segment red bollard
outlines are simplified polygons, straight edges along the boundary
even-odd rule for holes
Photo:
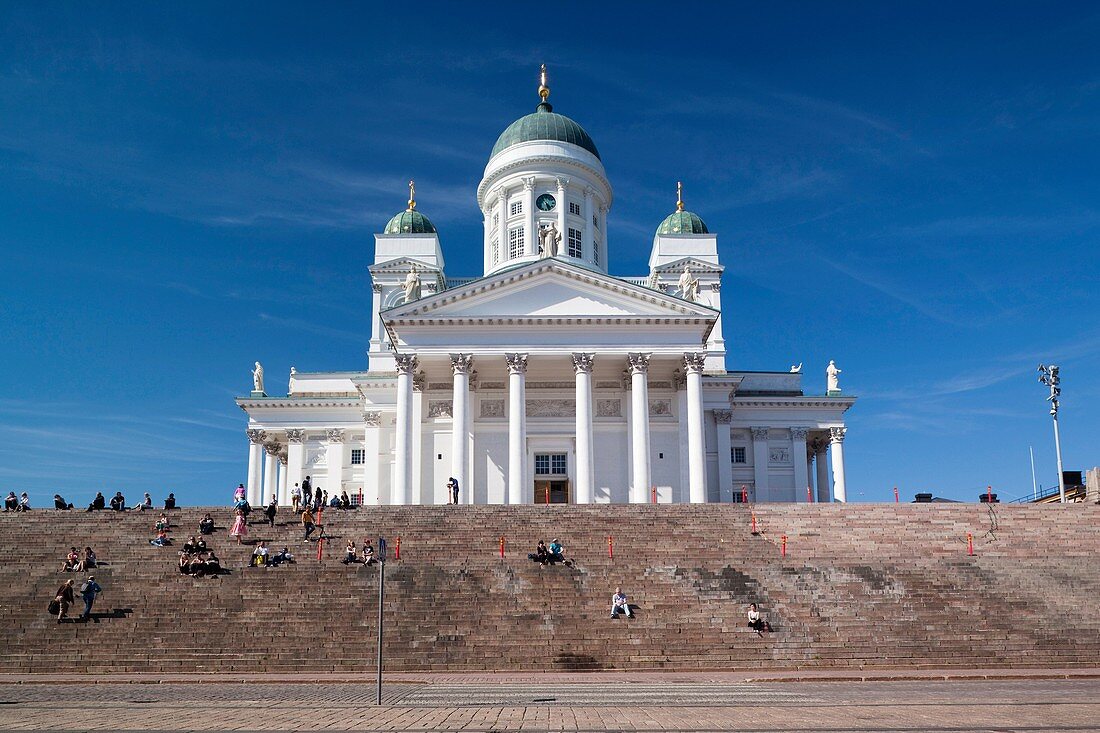
[[[742,503],[748,503],[748,497],[746,485],[742,485],[741,490]]]
[[[317,557],[318,562],[322,562],[323,554],[324,537],[323,534],[318,538]]]
[[[502,535],[499,540],[499,548],[500,558],[504,560],[505,554],[505,537]]]
[[[363,492],[362,488],[360,488],[358,496],[358,502],[359,506],[363,506]]]
[[[895,486],[893,489],[894,496],[895,500],[895,503],[899,503],[899,492],[897,487]]]
[[[399,535],[396,539],[395,552],[395,560],[400,560],[401,539]]]
[[[787,553],[787,535],[781,535],[781,556],[785,558]]]
[[[813,503],[813,499],[812,490],[810,486],[807,486],[807,502],[809,503]]]
[[[545,502],[548,506],[550,503],[550,489],[548,484],[545,488]]]
[[[755,512],[752,512],[751,517],[751,535],[758,535],[757,522]]]
[[[651,489],[652,504],[658,504],[657,488],[655,485]]]
[[[972,533],[967,532],[968,555],[973,557],[974,553]]]
[[[608,554],[610,559],[614,559],[613,550],[613,540],[612,536],[608,536]]]
[[[987,486],[987,503],[993,504],[992,503],[992,491],[991,486]]]

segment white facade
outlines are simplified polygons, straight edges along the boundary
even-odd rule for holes
[[[438,235],[410,201],[408,212],[424,223],[423,230],[377,234],[371,274],[373,294],[368,368],[356,372],[292,373],[286,397],[270,397],[261,389],[236,401],[248,415],[248,500],[257,505],[276,493],[283,504],[306,475],[332,495],[344,491],[368,504],[446,504],[448,478],[460,481],[460,503],[611,503],[751,501],[844,501],[844,413],[855,401],[836,390],[820,397],[803,394],[800,372],[728,372],[719,298],[722,272],[715,236],[692,213],[701,233],[668,233],[664,223],[653,239],[648,273],[633,277],[609,276],[607,213],[614,197],[595,148],[560,139],[578,134],[567,126],[565,132],[509,143],[491,157],[476,195],[484,220],[484,275],[479,278],[448,278]],[[540,231],[552,225],[561,237],[556,253],[540,248]],[[565,125],[544,101],[533,121]],[[420,285],[406,294],[409,279]]]

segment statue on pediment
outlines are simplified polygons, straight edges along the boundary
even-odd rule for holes
[[[827,389],[828,393],[839,393],[840,391],[838,376],[842,371],[835,366],[835,361],[831,360],[830,361],[826,371],[827,377]]]
[[[557,256],[559,250],[561,239],[561,234],[557,229],[555,224],[552,221],[549,226],[541,229],[539,233],[539,247],[541,258],[553,257]]]
[[[421,295],[421,280],[417,272],[416,264],[413,264],[411,269],[406,278],[403,286],[406,303],[420,299]]]
[[[678,286],[681,298],[690,302],[697,302],[698,298],[698,293],[699,279],[693,276],[688,264],[684,264],[684,269],[678,280]]]
[[[254,392],[264,392],[264,370],[261,364],[257,361],[252,372],[254,387]]]

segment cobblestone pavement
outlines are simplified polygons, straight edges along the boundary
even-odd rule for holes
[[[798,731],[912,733],[923,731],[1000,733],[1100,731],[1100,680],[1054,680],[746,683],[630,682],[600,681],[560,684],[550,675],[550,684],[504,683],[401,682],[385,686],[384,705],[375,706],[375,686],[368,684],[251,684],[247,683],[159,684],[0,684],[0,728],[7,730],[302,730],[469,731],[748,731],[759,732]]]

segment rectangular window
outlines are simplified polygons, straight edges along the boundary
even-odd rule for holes
[[[521,227],[516,227],[509,230],[509,259],[514,259],[522,256],[524,245],[524,229]]]
[[[597,217],[598,216],[594,215],[593,214],[592,221],[594,227],[599,228]]]
[[[499,244],[495,239],[490,242],[491,246],[491,250],[492,262],[495,266],[499,261]]]
[[[553,454],[535,454],[535,475],[565,475],[567,472],[567,456],[563,453],[557,453]]]
[[[523,209],[522,201],[518,200],[510,202],[509,215],[514,216],[518,215],[522,213]]]
[[[365,449],[351,449],[351,465],[360,465],[364,464],[365,460]]]
[[[576,202],[569,202],[569,212],[571,215],[582,216],[581,205]]]
[[[492,226],[495,231],[499,226],[499,213],[494,212],[492,219]]]
[[[732,450],[732,462],[736,464],[746,464],[746,447],[734,447]]]
[[[599,265],[600,259],[599,261],[600,243],[598,239],[593,242],[593,257],[592,259],[594,264]]]
[[[569,228],[568,233],[568,255],[578,259],[582,258],[582,231],[573,228]]]

